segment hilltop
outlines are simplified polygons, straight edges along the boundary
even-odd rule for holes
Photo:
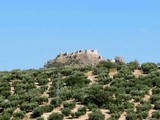
[[[98,64],[101,61],[105,61],[104,57],[103,57],[99,54],[98,50],[93,50],[85,49],[87,50],[82,51],[84,50],[79,50],[75,52],[67,53],[69,52],[61,53],[59,55],[58,54],[56,58],[51,60],[46,63],[44,67],[49,68],[49,67],[53,67],[59,65],[90,65],[94,66]],[[117,57],[111,60],[107,60],[115,63],[124,62],[124,59],[121,57]]]
[[[58,55],[57,56],[55,59],[48,61],[46,65],[45,66],[45,67],[49,67],[56,64],[57,62],[57,64],[72,65],[95,65],[101,61],[105,59],[101,56],[99,54],[97,50],[88,50],[88,49],[84,51],[80,50],[79,50],[75,52],[67,53],[69,52],[61,53]]]

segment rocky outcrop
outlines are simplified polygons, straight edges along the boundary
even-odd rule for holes
[[[110,60],[110,61],[114,63],[119,63],[117,64],[121,63],[124,63],[125,62],[123,57],[120,57],[116,56],[115,58]]]

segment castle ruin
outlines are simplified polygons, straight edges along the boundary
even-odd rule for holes
[[[82,54],[91,55],[98,57],[100,59],[102,59],[102,56],[99,56],[98,51],[99,50],[92,50],[86,49],[85,51],[81,50],[74,52],[69,53],[67,52],[63,53],[61,52],[58,56],[58,57],[62,57],[73,56]]]
[[[72,60],[77,60],[81,62],[79,63],[86,64],[96,64],[100,61],[103,60],[103,57],[99,55],[98,50],[93,50],[85,49],[87,50],[82,51],[84,50],[79,50],[75,52],[68,53],[68,52],[63,53],[61,52],[57,57],[55,60],[56,62],[65,63]]]
[[[49,65],[55,63],[60,63],[61,65],[61,63],[65,65],[90,65],[94,66],[100,62],[101,61],[106,60],[101,56],[99,55],[98,50],[93,50],[87,49],[85,50],[79,50],[74,52],[68,53],[70,52],[61,53],[63,52],[59,53],[59,54],[56,58],[49,61],[48,64]],[[119,63],[124,62],[124,59],[121,57],[114,57],[116,58],[109,60],[108,58],[107,61],[110,61],[115,63]]]

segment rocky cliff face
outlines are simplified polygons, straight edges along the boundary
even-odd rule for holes
[[[93,66],[100,62],[101,61],[105,59],[101,56],[99,54],[97,50],[86,50],[84,51],[80,50],[75,52],[70,53],[66,52],[67,53],[60,53],[55,59],[48,61],[48,63],[44,66],[47,67],[52,66],[54,64],[76,64],[93,65]]]

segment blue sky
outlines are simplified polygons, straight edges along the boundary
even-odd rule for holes
[[[149,61],[156,62],[160,62],[160,6],[160,1],[158,0],[96,0],[1,0],[0,3],[0,70],[25,69],[43,67],[44,63],[50,59],[54,58],[59,52],[70,52],[82,49],[98,49],[101,55],[108,59],[118,56],[123,56],[127,62],[136,59],[141,63]]]

